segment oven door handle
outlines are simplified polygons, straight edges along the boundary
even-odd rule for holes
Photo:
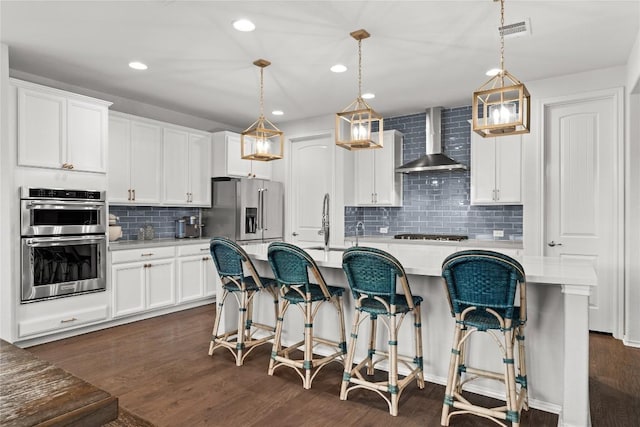
[[[100,243],[106,241],[106,237],[104,236],[86,235],[88,236],[51,237],[43,237],[29,238],[25,239],[25,245],[30,247],[55,246],[67,245],[71,243],[86,244]]]
[[[90,203],[76,202],[58,202],[54,204],[50,202],[39,202],[31,201],[26,204],[26,209],[65,209],[70,207],[90,210],[91,209],[100,209],[105,207],[105,205],[101,203],[96,203],[88,202]]]

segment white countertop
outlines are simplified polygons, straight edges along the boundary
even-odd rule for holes
[[[124,240],[112,241],[108,243],[108,247],[109,251],[113,251],[154,247],[169,246],[175,246],[197,244],[207,244],[210,240],[209,236],[202,238],[186,238],[182,239],[170,238],[146,240]]]
[[[523,265],[528,283],[597,286],[597,277],[593,266],[588,262],[576,260],[563,260],[559,258],[528,256],[514,257]],[[459,249],[450,245],[430,246],[409,251],[397,252],[392,248],[388,251],[402,263],[407,274],[437,277],[441,277],[441,264],[445,257]],[[342,269],[342,252],[338,251],[306,250],[320,267],[337,268]],[[268,244],[251,244],[243,246],[249,255],[256,260],[267,261],[267,252]]]

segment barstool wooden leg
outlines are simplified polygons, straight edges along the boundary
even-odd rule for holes
[[[398,382],[398,360],[397,337],[397,319],[395,313],[396,309],[395,305],[391,305],[391,313],[389,317],[389,365],[388,386],[388,390],[390,394],[390,401],[391,403],[390,412],[392,416],[397,416],[398,410],[399,393]]]
[[[420,389],[424,389],[425,385],[424,380],[423,366],[423,362],[421,322],[421,311],[419,303],[413,311],[414,321],[415,349],[416,347],[416,358],[415,362],[419,367],[419,371],[417,375],[417,384]]]
[[[346,336],[344,318],[343,300],[341,295],[336,295],[334,304],[338,312],[339,325],[340,333],[340,343],[339,345],[343,353],[343,355],[347,353],[346,344]],[[343,365],[344,363],[344,356],[343,358]]]
[[[240,298],[238,302],[239,304],[238,311],[238,327],[237,331],[236,354],[235,353],[236,361],[236,365],[241,367],[242,363],[242,358],[244,350],[244,345],[246,333],[246,328],[248,316],[248,292],[240,292]]]
[[[460,326],[456,323],[454,330],[454,334],[451,352],[448,376],[442,412],[441,421],[442,426],[449,426],[449,411],[453,405],[454,397],[454,392],[458,387],[458,369],[460,354],[460,342],[462,331]]]
[[[304,308],[305,317],[304,332],[304,358],[303,365],[304,375],[303,386],[306,390],[311,388],[311,374],[313,366],[313,312],[312,314],[313,306],[313,302],[306,302]],[[307,294],[307,300],[311,301],[311,296]]]
[[[519,408],[521,407],[528,411],[528,390],[527,377],[526,364],[525,343],[524,328],[521,324],[516,330],[516,339],[518,343],[518,357],[519,361],[518,366],[518,375],[517,380],[520,384]]]
[[[374,369],[373,359],[376,349],[377,327],[377,316],[370,313],[370,334],[368,350],[367,375],[374,375],[375,370]]]
[[[351,333],[344,363],[344,369],[340,395],[341,400],[347,400],[347,390],[350,380],[352,371],[353,361],[355,353],[360,321],[361,312],[359,310],[355,310]]]
[[[281,341],[284,315],[287,310],[289,306],[289,300],[281,299],[279,306],[280,306],[277,317],[275,335],[273,344],[271,357],[268,370],[268,375],[272,376],[275,368],[276,356],[280,354],[281,348]]]
[[[217,308],[212,333],[208,355],[211,356],[213,353],[214,348],[217,337],[220,320],[222,315],[224,302],[228,295],[228,291],[225,289],[222,296],[221,301],[217,304]]]
[[[519,427],[519,415],[516,390],[516,385],[514,351],[513,328],[504,331],[505,357],[503,360],[505,367],[505,377],[506,399],[507,410],[506,415],[507,420],[512,422],[512,427]]]

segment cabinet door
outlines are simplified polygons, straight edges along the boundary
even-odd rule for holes
[[[190,204],[196,206],[211,207],[211,165],[210,161],[211,143],[210,137],[207,135],[189,134],[189,166],[187,169],[189,176],[190,200]]]
[[[254,174],[256,179],[262,179],[271,180],[272,176],[272,161],[251,161],[243,160],[250,163],[250,172]]]
[[[373,152],[374,160],[374,173],[373,177],[374,183],[374,200],[377,205],[381,205],[392,206],[398,203],[400,196],[397,192],[397,187],[396,183],[397,179],[402,180],[402,175],[396,176],[395,168],[396,166],[395,156],[396,152],[395,142],[393,133],[389,134],[385,131],[385,136],[383,148],[378,149],[368,150]]]
[[[495,192],[496,188],[495,183],[496,157],[496,138],[483,138],[471,131],[471,204],[495,204]]]
[[[146,271],[145,264],[140,262],[113,265],[111,271],[112,288],[113,298],[113,317],[117,317],[142,312],[145,308],[145,275]]]
[[[152,124],[131,121],[131,188],[134,192],[135,196],[133,202],[139,204],[147,203],[152,204],[159,203],[161,199],[162,159],[162,153],[161,132],[160,127]]]
[[[189,195],[189,184],[188,180],[189,174],[189,133],[179,130],[164,128],[163,148],[164,180],[163,203],[185,205],[190,201]]]
[[[152,309],[174,305],[175,301],[175,264],[174,259],[161,260],[151,261],[146,269],[147,308]]]
[[[214,296],[216,293],[216,285],[218,277],[216,269],[213,261],[210,255],[205,256],[206,260],[203,261],[204,265],[204,297]]]
[[[66,138],[66,99],[60,96],[24,88],[18,88],[18,164],[22,166],[31,166],[53,168],[60,168],[65,161],[64,157],[66,154],[64,150]]]
[[[237,134],[228,133],[226,137],[227,150],[226,151],[227,156],[226,160],[227,164],[227,176],[247,177],[251,173],[252,162],[241,158],[241,136]]]
[[[178,299],[178,303],[199,299],[204,296],[205,270],[205,264],[209,257],[202,255],[178,258],[178,280],[179,286]]]
[[[129,120],[116,117],[109,117],[109,153],[108,182],[108,188],[107,197],[110,203],[131,203],[130,198],[130,149],[131,127]]]
[[[521,135],[513,135],[496,138],[496,177],[497,201],[501,204],[520,204],[522,201],[521,180],[522,162],[522,148]]]
[[[375,182],[375,164],[374,155],[375,149],[371,149],[369,150],[359,150],[354,152],[355,160],[355,166],[354,170],[355,178],[355,192],[356,204],[361,206],[374,204]]]
[[[108,109],[103,106],[77,100],[70,99],[67,104],[67,133],[66,162],[73,166],[73,170],[106,173],[107,138],[107,125]]]

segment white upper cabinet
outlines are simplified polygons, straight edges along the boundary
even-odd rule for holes
[[[355,204],[359,206],[402,206],[402,184],[403,178],[402,174],[394,172],[396,168],[402,164],[402,155],[403,135],[395,130],[384,131],[383,148],[354,151],[355,161]]]
[[[105,173],[107,165],[106,159],[108,134],[108,108],[112,103],[18,80],[11,79],[11,83],[17,88],[18,104],[18,165],[89,172]]]
[[[164,158],[164,181],[163,204],[203,206],[210,206],[211,201],[210,197],[210,138],[208,134],[192,133],[184,130],[171,128],[164,128],[163,146]]]
[[[471,136],[471,205],[497,205],[522,204],[522,142],[521,135],[517,135],[483,138],[472,131]]]
[[[110,203],[148,205],[159,204],[161,200],[162,168],[162,136],[161,129],[158,125],[111,114],[109,119],[110,127],[109,154],[108,189],[107,197]]]
[[[213,133],[212,168],[212,177],[251,177],[270,180],[272,176],[271,162],[267,162],[246,160],[241,158],[241,138],[240,134],[226,131]]]

